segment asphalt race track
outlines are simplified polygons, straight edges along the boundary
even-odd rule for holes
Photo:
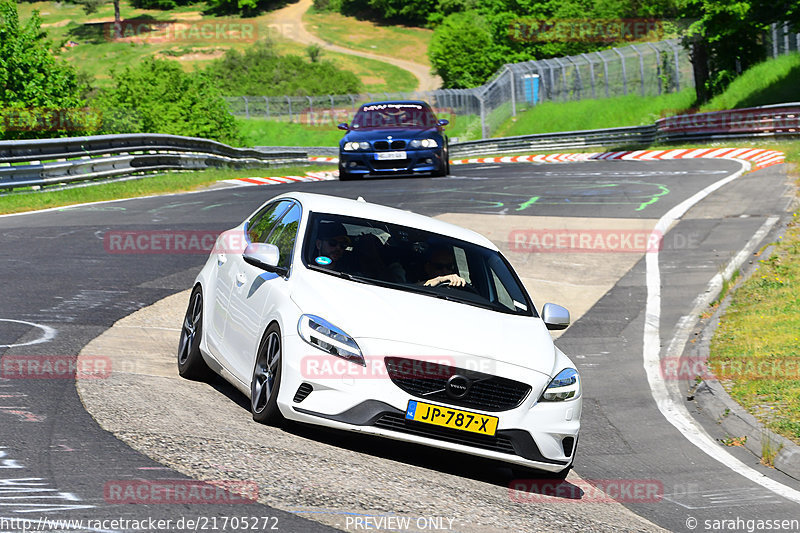
[[[740,163],[724,160],[681,160],[652,162],[607,161],[554,165],[459,165],[450,177],[217,188],[197,193],[127,200],[0,218],[0,243],[5,259],[0,266],[0,356],[0,532],[30,530],[39,519],[84,519],[83,527],[61,526],[64,531],[181,531],[196,530],[363,531],[367,530],[438,531],[712,530],[715,520],[740,520],[741,527],[722,530],[747,531],[747,520],[800,519],[800,502],[789,499],[800,490],[799,482],[763,465],[744,448],[717,446],[717,453],[731,454],[755,473],[786,487],[778,492],[735,472],[697,446],[658,410],[643,363],[648,298],[647,265],[643,249],[620,253],[531,254],[530,239],[546,220],[550,229],[642,232],[698,192],[741,170]],[[124,231],[170,231],[212,235],[234,226],[268,198],[291,189],[357,198],[436,216],[486,233],[523,273],[537,307],[556,297],[579,318],[556,341],[578,364],[584,383],[583,425],[572,483],[585,489],[584,479],[607,488],[614,483],[658,488],[658,494],[624,496],[622,505],[591,498],[590,492],[577,490],[569,497],[515,501],[508,488],[516,473],[500,465],[465,457],[445,457],[436,450],[297,426],[281,429],[261,427],[250,420],[245,399],[223,383],[203,384],[143,376],[137,388],[128,381],[98,380],[99,401],[117,399],[102,406],[104,429],[85,409],[73,379],[20,378],[6,371],[8,361],[70,359],[121,319],[189,288],[207,253],[120,253],[110,245],[109,235]],[[660,315],[655,318],[662,354],[681,331],[678,325],[711,280],[761,230],[764,236],[755,249],[776,235],[789,201],[785,171],[780,165],[740,176],[698,202],[669,227],[656,261],[660,272]],[[125,500],[114,490],[148,480],[190,482],[187,473],[209,480],[250,480],[260,503],[242,500],[227,492],[201,504]],[[682,403],[713,439],[727,437],[683,395]],[[395,516],[413,516],[410,529],[384,519]],[[173,409],[187,415],[175,422],[163,414]],[[603,273],[604,279],[589,279],[594,271]]]

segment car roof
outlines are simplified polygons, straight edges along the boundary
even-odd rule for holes
[[[378,101],[365,103],[360,106],[361,107],[373,105],[403,104],[409,104],[420,105],[425,106],[430,108],[430,106],[427,102],[420,100],[388,100],[384,101]]]
[[[497,247],[488,239],[481,234],[465,228],[412,212],[363,201],[354,200],[340,197],[313,193],[289,192],[275,197],[268,201],[273,201],[286,198],[298,200],[306,211],[334,214],[370,219],[407,226],[455,238],[498,251]]]

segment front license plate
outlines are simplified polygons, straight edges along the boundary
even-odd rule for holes
[[[380,152],[375,154],[376,160],[397,160],[406,159],[406,151],[394,151],[392,152]]]
[[[491,436],[495,436],[499,418],[492,416],[454,409],[411,400],[408,404],[405,419],[460,430]]]

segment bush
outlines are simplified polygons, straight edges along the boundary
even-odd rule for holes
[[[501,58],[495,58],[494,47],[491,28],[485,18],[475,11],[470,11],[448,15],[435,30],[430,43],[428,51],[434,71],[442,77],[445,88],[467,88],[482,84],[503,62]]]
[[[340,69],[329,61],[321,60],[310,62],[299,56],[278,56],[268,42],[261,42],[241,53],[230,49],[222,59],[216,61],[207,68],[206,73],[225,96],[285,96],[310,96],[334,94],[360,93],[363,88],[361,81],[355,74]]]
[[[74,70],[70,65],[57,59],[45,34],[41,29],[41,20],[37,11],[25,25],[20,23],[15,2],[0,1],[0,138],[13,139],[43,137],[55,137],[73,134],[81,134],[92,127],[81,119],[87,114],[81,109],[85,102],[80,98],[81,88]]]
[[[103,133],[159,133],[203,137],[230,144],[240,144],[240,136],[234,118],[230,114],[226,103],[211,81],[203,74],[186,74],[175,62],[148,58],[136,66],[127,68],[121,72],[112,72],[112,88],[101,92],[93,103],[103,114]]]

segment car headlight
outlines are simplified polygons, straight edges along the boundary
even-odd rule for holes
[[[576,369],[568,368],[559,372],[551,381],[541,396],[540,401],[556,402],[574,399],[578,398],[581,393],[580,377]]]
[[[298,324],[298,333],[305,342],[325,352],[342,358],[362,366],[366,366],[363,355],[355,340],[342,330],[318,316],[305,314],[300,317]]]
[[[368,142],[348,142],[343,146],[344,151],[368,150],[370,146]]]
[[[434,139],[415,139],[409,142],[410,148],[434,148],[438,147],[438,142]]]

